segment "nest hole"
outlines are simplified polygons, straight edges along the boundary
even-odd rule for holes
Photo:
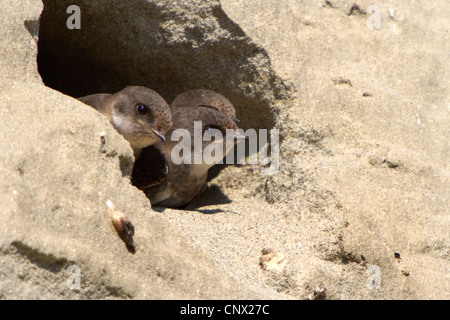
[[[97,93],[110,93],[118,91],[129,85],[142,85],[157,91],[170,103],[180,93],[187,90],[201,88],[213,90],[226,96],[234,105],[243,128],[271,128],[274,123],[274,115],[271,106],[277,99],[282,99],[288,96],[287,88],[272,70],[266,51],[252,43],[239,26],[229,19],[218,3],[198,2],[189,6],[189,1],[146,1],[142,0],[124,1],[99,0],[95,1],[75,0],[44,0],[44,9],[41,15],[38,44],[38,66],[40,75],[47,86],[74,97]],[[75,13],[67,9],[75,4],[79,9],[79,29],[70,29],[67,23]]]

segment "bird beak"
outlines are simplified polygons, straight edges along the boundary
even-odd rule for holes
[[[239,122],[241,121],[234,116],[231,116],[231,119],[237,124],[241,123]]]
[[[160,139],[164,142],[166,142],[166,138],[165,138],[164,134],[161,133],[154,129],[152,129],[153,133]]]

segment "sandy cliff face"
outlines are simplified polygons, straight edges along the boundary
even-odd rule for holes
[[[322,284],[329,299],[449,299],[450,286],[448,189],[449,122],[448,9],[444,1],[403,5],[391,0],[379,5],[380,28],[370,30],[366,22],[373,18],[373,3],[341,1],[189,1],[5,1],[1,2],[0,91],[0,297],[7,299],[36,298],[203,298],[306,299]],[[275,175],[261,175],[261,165],[216,166],[212,172],[206,195],[188,207],[189,211],[153,208],[143,193],[130,185],[129,178],[134,159],[129,145],[111,126],[105,118],[73,97],[99,92],[113,92],[127,85],[144,85],[156,90],[169,102],[181,91],[203,87],[225,94],[234,104],[243,128],[280,130],[280,168]],[[110,198],[117,208],[125,212],[136,227],[136,254],[129,253],[111,225],[106,202]],[[74,3],[81,8],[81,30],[68,30],[66,8]],[[76,269],[81,280],[79,287],[69,285]]]

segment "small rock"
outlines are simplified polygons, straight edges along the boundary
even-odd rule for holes
[[[287,261],[285,255],[279,252],[273,251],[272,249],[268,248],[264,248],[261,252],[262,254],[260,258],[260,263],[261,267],[265,270],[277,271],[278,272],[282,271],[286,265]]]
[[[135,249],[133,237],[135,232],[133,224],[129,221],[128,217],[121,211],[115,209],[110,199],[106,202],[108,207],[111,211],[110,214],[112,222],[118,233],[121,239],[124,241],[129,252],[135,253]]]
[[[389,9],[387,10],[390,17],[390,18],[394,19],[395,17],[395,13],[396,13],[395,9]]]
[[[321,300],[325,299],[326,295],[326,288],[322,283],[320,286],[315,289],[313,293],[310,294],[307,298],[307,300]]]

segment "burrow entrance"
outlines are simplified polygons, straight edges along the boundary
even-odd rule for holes
[[[267,53],[249,40],[241,28],[228,18],[217,2],[207,1],[188,1],[100,0],[44,0],[44,9],[41,15],[38,48],[38,62],[39,72],[46,85],[68,95],[75,97],[102,92],[110,93],[118,91],[129,85],[143,85],[155,90],[170,103],[177,94],[190,89],[203,88],[216,91],[226,96],[235,106],[242,128],[269,129],[274,125],[274,113],[270,106],[278,99],[286,98],[288,94],[285,84],[273,73]],[[67,28],[67,20],[73,14],[66,11],[71,4],[80,7],[81,29],[71,29]]]
[[[66,0],[43,0],[44,9],[39,22],[38,59],[39,72],[45,84],[50,87],[75,98],[93,93],[114,93],[129,85],[142,85],[157,91],[170,104],[177,95],[187,90],[201,88],[213,90],[226,96],[234,105],[242,129],[270,129],[274,126],[276,113],[275,102],[289,98],[289,89],[272,69],[267,53],[248,38],[240,27],[227,17],[219,2],[206,0]],[[80,10],[80,29],[69,29],[66,22],[73,13],[67,7],[77,5]],[[216,165],[209,174],[210,179],[221,171],[224,165]],[[216,202],[223,197],[219,195],[211,199]]]

